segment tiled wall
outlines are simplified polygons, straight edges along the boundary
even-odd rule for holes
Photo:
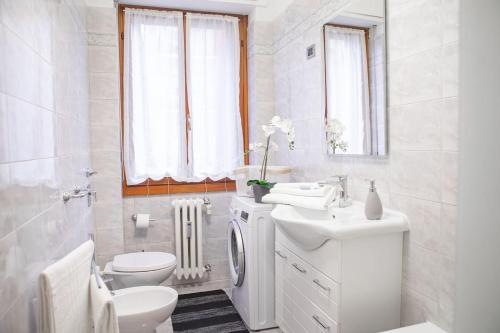
[[[406,325],[427,320],[434,322],[451,333],[454,309],[455,227],[457,216],[456,201],[457,179],[458,122],[457,98],[458,76],[458,0],[388,0],[388,81],[390,150],[388,158],[351,157],[327,157],[322,127],[324,110],[322,92],[323,80],[321,55],[306,61],[305,48],[310,45],[321,46],[321,26],[347,1],[296,0],[274,23],[274,97],[276,113],[293,119],[296,129],[296,150],[292,152],[280,151],[279,162],[296,167],[296,180],[312,180],[336,174],[349,174],[351,194],[357,200],[365,200],[368,187],[365,178],[375,178],[384,206],[399,209],[409,216],[412,230],[405,235],[402,324]]]
[[[203,197],[203,194],[180,194],[180,195],[141,197],[131,197],[123,199],[123,227],[125,235],[125,252],[148,251],[163,251],[175,254],[174,209],[171,202],[178,198]],[[178,291],[184,292],[219,289],[231,287],[227,247],[227,227],[230,220],[229,213],[229,206],[233,192],[214,192],[207,195],[213,205],[212,214],[208,216],[204,214],[203,233],[203,263],[211,265],[212,271],[201,279],[177,280],[174,276],[164,283],[167,285],[174,285]],[[136,230],[130,216],[135,213],[149,213],[156,221],[151,222],[150,227],[146,230]]]
[[[102,267],[117,254],[139,251],[165,251],[175,254],[172,200],[182,197],[203,197],[203,194],[170,195],[122,198],[121,183],[119,85],[119,73],[116,8],[88,8],[87,21],[89,40],[89,55],[92,165],[99,173],[91,179],[98,194],[98,202],[94,205],[97,242],[97,260]],[[202,279],[194,281],[170,279],[166,284],[175,285],[177,289],[184,291],[225,288],[230,286],[230,280],[227,250],[227,224],[229,220],[229,206],[233,192],[221,192],[207,194],[213,205],[213,214],[205,219],[204,240],[204,262],[212,266],[212,271]],[[136,231],[130,216],[136,213],[149,213],[155,220],[147,231]]]
[[[265,137],[260,125],[267,124],[274,113],[274,91],[273,71],[272,22],[266,21],[259,21],[257,15],[251,15],[249,19],[248,34],[248,60],[249,102],[249,142],[254,143],[258,142],[265,143]],[[250,158],[252,164],[257,164],[261,162],[263,155],[251,151]],[[272,154],[270,164],[276,156]]]
[[[118,41],[116,9],[89,7],[87,13],[88,48],[90,91],[90,135],[92,164],[97,173],[92,179],[92,183],[98,194],[98,199],[94,207],[94,221],[96,236],[96,251],[98,264],[102,266],[115,255],[124,253],[124,236],[122,218],[123,205],[121,183],[120,123]]]
[[[26,0],[20,1],[0,0],[0,232],[0,332],[36,332],[37,280],[39,273],[47,266],[63,256],[86,240],[91,229],[91,212],[86,200],[73,200],[66,204],[62,202],[61,193],[71,189],[76,185],[85,186],[88,181],[82,170],[90,166],[89,148],[87,50],[85,27],[85,8],[81,0]]]

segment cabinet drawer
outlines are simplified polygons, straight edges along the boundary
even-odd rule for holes
[[[287,252],[289,253],[288,267],[287,267],[291,284],[297,288],[300,291],[307,293],[308,290],[310,290],[311,286],[310,284],[311,278],[312,267],[307,263],[291,252]]]
[[[285,299],[286,304],[283,308],[284,320],[283,326],[279,327],[286,333],[304,333],[308,332],[304,326],[304,319],[307,318],[307,314],[301,310],[299,306],[296,303],[296,299],[293,299],[287,295],[286,294]]]
[[[316,305],[330,317],[338,322],[339,318],[338,304],[340,303],[340,299],[339,295],[340,289],[339,285],[334,281],[327,277],[316,269],[312,268],[311,275],[311,279],[312,291],[310,296],[312,302]]]
[[[283,283],[289,274],[288,273],[288,268],[290,255],[288,250],[278,243],[276,243],[275,246],[275,286],[277,290],[283,290]]]
[[[338,327],[337,322],[332,319],[328,316],[316,306],[311,303],[310,312],[309,311],[310,319],[312,322],[312,328],[311,332],[316,333],[338,333]]]

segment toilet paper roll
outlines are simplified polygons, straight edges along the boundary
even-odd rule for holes
[[[149,227],[150,219],[150,215],[148,214],[137,214],[136,228],[139,229],[146,229]]]

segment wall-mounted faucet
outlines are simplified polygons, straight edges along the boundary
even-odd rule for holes
[[[97,200],[97,192],[92,190],[91,185],[89,184],[84,188],[83,188],[76,186],[72,191],[68,192],[64,192],[62,196],[64,203],[66,203],[72,199],[78,198],[82,198],[87,197],[88,202],[88,206],[90,207],[92,203],[92,197],[96,202]]]
[[[88,178],[98,173],[97,172],[97,171],[92,170],[94,169],[89,168],[85,168],[83,171],[86,177]]]

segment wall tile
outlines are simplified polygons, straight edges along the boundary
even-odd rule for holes
[[[442,201],[446,203],[453,204],[457,203],[458,177],[458,153],[454,152],[444,152],[442,156],[442,174],[443,172],[442,181]]]
[[[396,8],[390,7],[388,23],[390,27],[388,39],[388,44],[390,52],[389,55],[391,61],[413,54],[440,46],[442,42],[441,5],[441,1],[425,0],[417,0],[408,3],[407,5]]]
[[[459,131],[458,126],[459,120],[458,99],[456,96],[451,98],[444,99],[443,104],[443,108],[441,112],[441,121],[442,149],[446,151],[458,151],[458,133]]]
[[[90,73],[90,99],[111,99],[115,100],[119,97],[118,92],[118,79],[116,74],[112,73]]]
[[[0,277],[0,299],[3,299],[0,303],[0,318],[5,314],[15,300],[19,295],[21,288],[17,276],[18,269],[16,265],[16,232],[12,232],[0,240],[0,270],[2,274]]]
[[[117,18],[116,9],[112,8],[89,7],[87,11],[87,32],[92,33],[102,33],[117,34]]]
[[[90,100],[90,120],[92,125],[108,126],[113,128],[117,128],[117,124],[120,124],[120,113],[119,104],[118,100]]]
[[[391,157],[391,164],[390,168],[391,176],[391,190],[395,193],[438,202],[441,197],[441,188],[440,184],[442,164],[441,163],[441,153],[437,152],[398,152],[394,151]]]
[[[437,315],[438,311],[438,306],[437,302],[426,297],[410,289],[403,287],[402,304],[402,308],[401,325],[406,326],[418,324],[427,321],[436,322]]]
[[[109,151],[120,152],[120,131],[118,125],[114,127],[106,126],[93,125],[91,129],[91,136],[90,140],[92,148],[92,151],[96,152],[99,151]]]
[[[443,77],[443,96],[448,97],[457,96],[459,87],[458,84],[459,68],[458,63],[459,60],[458,55],[458,43],[452,43],[454,44],[446,45],[443,49],[442,59]]]
[[[440,203],[433,202],[404,196],[394,195],[392,198],[393,208],[394,208],[406,213],[410,223],[410,228],[409,239],[427,249],[437,252],[441,250],[442,236],[441,207]]]
[[[108,229],[101,229],[96,231],[96,252],[103,254],[112,254],[116,255],[119,254],[124,253],[123,229],[120,227],[116,228]]]
[[[441,149],[441,115],[443,107],[441,100],[435,100],[427,102],[418,103],[392,107],[390,111],[391,123],[390,141],[393,150],[432,150],[437,151]]]
[[[405,242],[405,251],[403,277],[405,285],[424,296],[437,301],[437,295],[439,288],[439,276],[441,264],[440,260],[441,258],[437,253],[426,249],[412,242]]]
[[[441,213],[441,226],[440,237],[441,245],[440,252],[444,255],[449,258],[454,259],[456,255],[456,223],[458,219],[458,210],[456,206],[452,205],[442,204]]]
[[[441,62],[441,49],[435,49],[421,53],[396,61],[391,62],[388,69],[389,77],[389,102],[391,106],[441,98],[442,94],[441,81],[443,68]],[[413,79],[408,80],[409,76]]]
[[[443,42],[445,43],[456,42],[459,38],[459,0],[443,0],[441,10],[442,14],[443,34]]]
[[[89,46],[89,66],[94,73],[117,73],[118,69],[118,50],[116,47],[98,46]]]

